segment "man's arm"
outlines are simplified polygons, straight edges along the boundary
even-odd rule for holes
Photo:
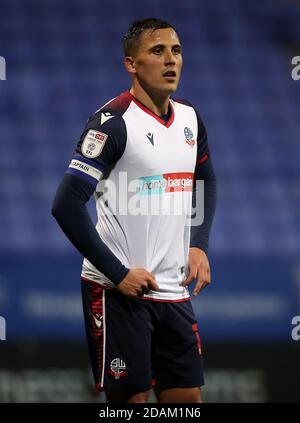
[[[191,227],[191,235],[190,246],[191,248],[195,247],[200,249],[207,254],[209,243],[209,237],[216,207],[216,178],[211,158],[209,153],[207,153],[207,158],[204,162],[196,164],[196,173],[195,182],[193,188],[193,204],[196,205],[196,196],[201,194],[199,192],[200,186],[197,188],[196,180],[204,180],[204,216],[203,223],[200,225]]]
[[[201,194],[197,191],[201,188],[197,186],[197,180],[204,180],[204,219],[201,225],[191,227],[191,235],[189,255],[189,274],[187,278],[181,285],[188,286],[195,278],[197,281],[193,294],[196,295],[200,292],[200,290],[210,283],[211,279],[209,262],[207,256],[209,241],[209,236],[215,212],[216,204],[216,177],[214,171],[210,152],[208,147],[206,130],[197,112],[196,111],[198,123],[197,154],[193,191],[193,207],[196,203],[196,196]]]
[[[65,234],[82,255],[86,258],[116,285],[122,281],[129,271],[111,251],[101,239],[92,222],[87,209],[86,204],[94,191],[94,186],[90,183],[74,175],[65,174],[59,186],[53,204],[52,213]]]
[[[154,276],[145,269],[127,269],[102,240],[94,226],[87,209],[86,204],[93,193],[97,184],[105,175],[109,174],[110,167],[118,161],[124,152],[126,144],[126,129],[123,119],[119,116],[109,115],[112,117],[101,124],[101,110],[89,120],[77,146],[75,154],[57,190],[52,209],[52,213],[67,237],[80,252],[102,273],[116,285],[118,290],[126,295],[133,296],[141,295],[151,289],[158,290]]]

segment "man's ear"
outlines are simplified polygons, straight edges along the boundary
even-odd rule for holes
[[[126,56],[124,59],[124,64],[127,71],[131,74],[135,74],[136,72],[135,66],[135,62],[134,57],[130,56]]]

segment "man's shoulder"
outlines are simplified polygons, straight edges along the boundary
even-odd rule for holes
[[[105,122],[113,117],[121,117],[125,113],[129,106],[132,98],[128,95],[128,91],[125,91],[118,96],[111,99],[98,109],[94,113],[89,119],[99,119],[103,122]]]
[[[196,116],[198,128],[198,133],[201,134],[205,134],[202,136],[206,136],[206,131],[205,126],[200,113],[197,107],[196,107],[189,101],[185,99],[181,98],[177,98],[171,97],[171,100],[177,104],[186,106],[191,109],[194,116]]]
[[[195,109],[192,103],[186,99],[174,97],[172,95],[171,100],[173,100],[173,102],[177,103],[193,108],[195,111]]]
[[[197,120],[199,125],[203,125],[203,123],[201,115],[197,106],[196,108],[189,100],[181,98],[173,97],[171,97],[171,100],[176,103],[182,105],[186,106],[192,110],[196,114]]]
[[[90,129],[103,130],[109,132],[115,132],[124,131],[124,126],[123,115],[129,107],[131,100],[130,96],[128,95],[128,91],[122,93],[118,96],[110,100],[97,110],[89,117],[87,121],[85,130]]]

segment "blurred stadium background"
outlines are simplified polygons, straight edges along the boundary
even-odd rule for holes
[[[122,65],[121,37],[134,19],[152,16],[167,19],[177,27],[184,49],[184,68],[178,97],[186,97],[199,109],[206,124],[218,179],[218,207],[211,238],[210,257],[213,283],[193,303],[198,318],[206,369],[206,385],[203,391],[205,400],[219,402],[259,402],[300,401],[299,344],[291,338],[293,316],[300,315],[300,142],[300,82],[291,78],[291,58],[300,54],[300,3],[296,1],[264,0],[249,2],[241,0],[133,1],[109,0],[37,1],[0,0],[0,53],[7,61],[7,81],[0,81],[0,135],[1,143],[0,166],[1,227],[0,248],[0,315],[6,318],[6,340],[0,341],[0,402],[80,402],[103,401],[104,397],[95,394],[89,365],[82,315],[79,281],[81,258],[65,238],[50,213],[55,190],[68,164],[79,135],[88,116],[108,100],[130,87],[130,81]]]

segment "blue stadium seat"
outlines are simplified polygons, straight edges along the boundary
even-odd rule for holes
[[[207,129],[219,183],[219,197],[217,214],[211,241],[211,252],[219,254],[234,253],[278,253],[299,255],[300,249],[300,180],[299,105],[300,83],[290,79],[292,50],[300,44],[299,11],[291,4],[263,0],[254,4],[240,0],[200,2],[173,2],[170,13],[170,1],[153,1],[149,5],[137,1],[83,2],[78,0],[71,3],[54,0],[41,3],[31,0],[25,3],[2,0],[0,23],[1,54],[7,58],[7,81],[0,84],[0,127],[2,151],[0,157],[1,181],[1,251],[66,251],[69,247],[50,215],[51,203],[58,183],[67,165],[87,117],[108,100],[129,87],[130,79],[123,70],[121,38],[129,23],[137,17],[159,15],[173,22],[183,37],[185,63],[181,87],[176,95],[186,97],[200,110]]]

